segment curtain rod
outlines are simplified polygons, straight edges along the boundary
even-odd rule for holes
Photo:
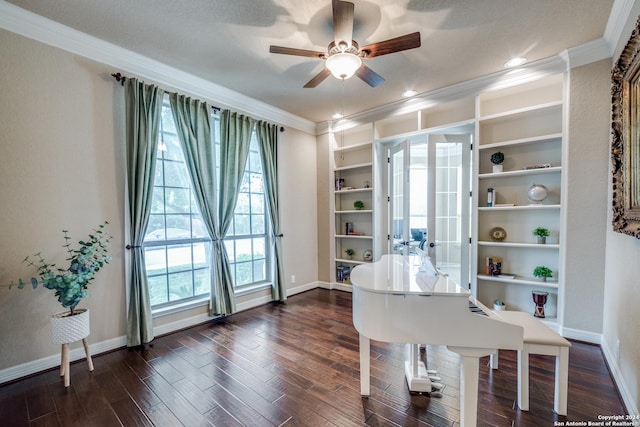
[[[115,73],[112,73],[111,76],[123,86],[127,78],[127,77],[123,75],[119,72]],[[211,108],[217,112],[221,112],[221,108],[216,106],[211,106]],[[284,126],[280,126],[279,129],[280,132],[285,132],[285,130]]]

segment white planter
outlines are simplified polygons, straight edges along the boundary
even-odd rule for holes
[[[502,311],[506,310],[506,306],[505,304],[501,305],[494,304],[493,306],[493,310],[496,311]]]
[[[87,337],[90,332],[90,315],[88,309],[76,309],[76,314],[70,317],[70,311],[61,312],[53,315],[50,320],[51,328],[51,340],[53,344],[66,344],[81,340]]]
[[[497,164],[499,165],[493,165],[493,173],[498,173],[503,171],[503,165],[501,164]]]

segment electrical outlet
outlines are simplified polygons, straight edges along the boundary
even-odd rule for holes
[[[291,275],[291,284],[295,284],[296,282],[296,277],[295,275]]]

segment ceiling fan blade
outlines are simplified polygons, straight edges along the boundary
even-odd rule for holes
[[[334,41],[336,46],[340,46],[340,43],[343,42],[347,44],[346,48],[351,47],[352,43],[353,33],[354,3],[338,0],[332,0],[333,17]]]
[[[364,81],[372,87],[376,87],[377,86],[385,81],[385,79],[375,72],[370,68],[363,63],[360,68],[356,71],[355,75]]]
[[[291,48],[287,47],[275,46],[271,45],[269,50],[271,53],[291,55],[307,57],[320,58],[320,59],[325,57],[326,53],[322,52],[306,50],[302,49]]]
[[[330,71],[326,68],[323,68],[322,71],[321,71],[308,82],[304,85],[304,88],[314,88],[323,81],[329,76],[331,75]]]
[[[416,48],[421,46],[420,36],[420,32],[416,32],[408,34],[384,41],[370,44],[361,48],[361,52],[363,53],[365,58],[369,58],[393,53],[405,50]]]

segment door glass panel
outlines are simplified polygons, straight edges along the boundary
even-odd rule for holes
[[[405,144],[400,144],[390,149],[390,181],[389,185],[390,219],[390,252],[397,254],[407,254],[405,230],[406,226],[405,213],[405,159],[406,153]]]

